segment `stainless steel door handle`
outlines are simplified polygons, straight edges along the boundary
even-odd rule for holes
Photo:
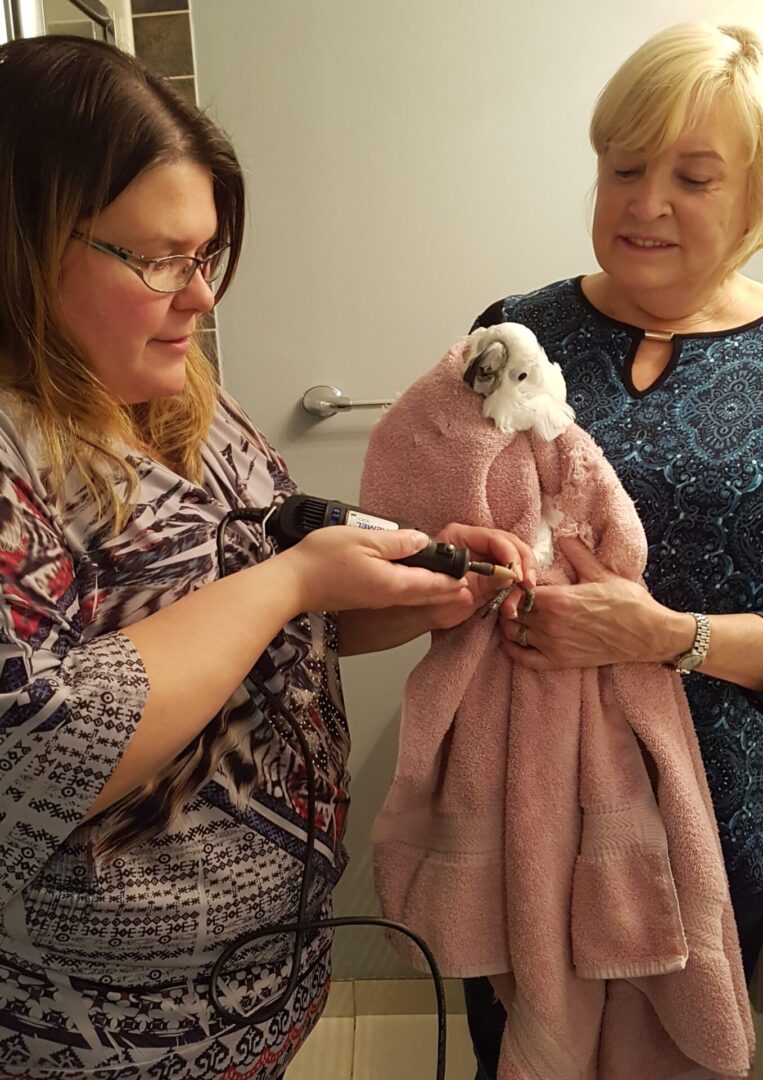
[[[353,400],[349,398],[338,388],[325,385],[310,387],[303,395],[301,400],[303,408],[309,413],[314,416],[323,418],[332,416],[341,411],[349,411],[353,409],[374,408],[383,408],[393,403],[391,399],[371,399]]]

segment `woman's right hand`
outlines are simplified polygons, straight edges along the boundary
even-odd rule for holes
[[[333,526],[315,530],[292,548],[276,557],[279,563],[290,568],[302,611],[377,609],[395,606],[414,606],[451,603],[469,591],[465,581],[421,568],[396,565],[391,561],[415,554],[426,546],[428,538],[424,533],[408,529],[391,531],[358,529],[350,526]]]

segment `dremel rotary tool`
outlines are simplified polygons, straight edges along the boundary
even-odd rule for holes
[[[296,494],[288,497],[262,522],[268,536],[273,538],[281,549],[292,546],[316,529],[336,525],[347,525],[363,529],[391,531],[415,526],[370,514],[358,507],[334,500],[328,500],[301,494]],[[458,579],[471,572],[486,576],[494,576],[496,581],[506,585],[517,581],[520,575],[512,568],[482,561],[473,561],[469,550],[430,538],[426,547],[418,553],[395,561],[407,566],[418,567],[446,574]]]

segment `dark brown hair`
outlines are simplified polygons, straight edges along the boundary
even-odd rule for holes
[[[186,385],[181,394],[136,406],[123,406],[110,395],[79,346],[67,332],[58,297],[61,258],[73,231],[106,207],[142,172],[158,165],[189,159],[210,169],[218,221],[218,240],[231,244],[231,258],[218,295],[229,285],[239,256],[244,226],[244,193],[241,169],[229,141],[207,116],[133,58],[105,44],[73,37],[58,36],[16,41],[0,47],[0,390],[19,401],[39,430],[53,501],[64,488],[62,481],[74,467],[99,509],[109,509],[116,534],[127,519],[137,486],[137,475],[120,446],[143,443],[191,480],[201,480],[201,449],[218,400],[215,372],[197,345],[188,352]],[[109,856],[161,831],[187,796],[207,779],[229,746],[228,720],[218,718],[185,749],[155,782],[128,794],[102,821],[97,854]]]
[[[218,296],[229,286],[239,256],[244,228],[244,189],[241,169],[230,142],[212,120],[132,56],[104,43],[67,36],[51,36],[15,41],[0,46],[0,332],[0,388],[11,392],[34,411],[56,486],[73,466],[100,505],[108,504],[118,529],[135,488],[134,469],[114,447],[138,438],[192,480],[200,477],[200,449],[213,413],[216,394],[214,372],[198,345],[189,352],[187,385],[180,395],[126,408],[111,397],[76,342],[68,334],[59,308],[58,285],[62,256],[72,231],[111,203],[139,175],[150,167],[188,159],[210,168],[220,240],[231,245],[231,256]]]

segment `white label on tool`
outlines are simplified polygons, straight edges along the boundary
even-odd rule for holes
[[[346,521],[346,525],[368,530],[375,530],[394,531],[399,530],[399,525],[395,522],[356,511],[349,510],[347,514]]]

